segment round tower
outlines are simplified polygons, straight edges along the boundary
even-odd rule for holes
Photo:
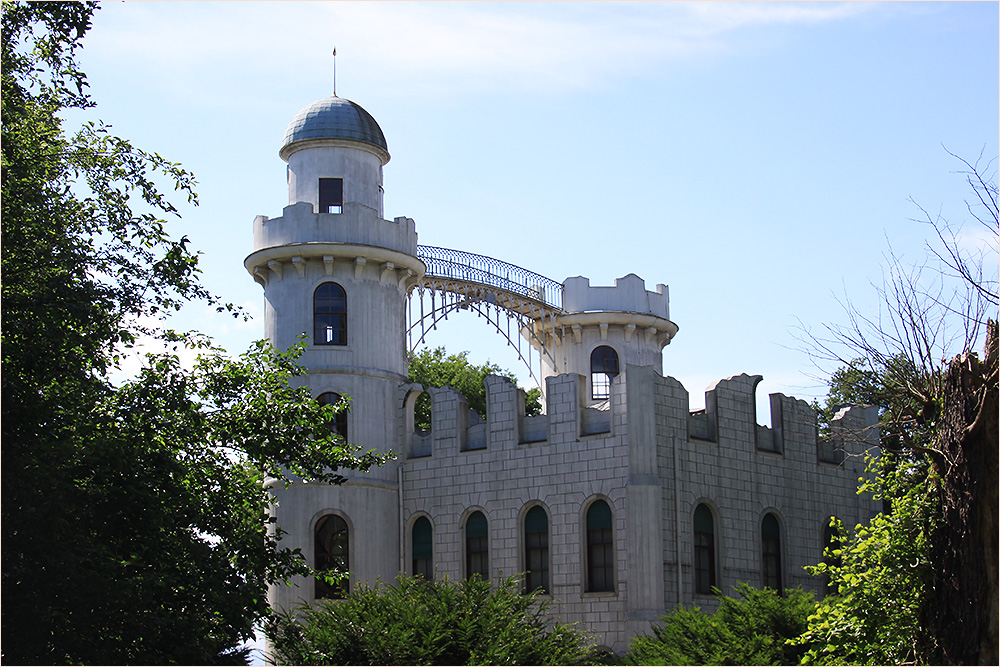
[[[614,286],[591,286],[588,277],[573,277],[563,282],[562,313],[546,319],[536,320],[533,327],[533,345],[543,339],[552,356],[542,355],[543,377],[567,372],[577,373],[587,378],[586,405],[593,406],[607,401],[611,394],[611,384],[627,365],[651,366],[662,375],[662,348],[669,343],[678,330],[678,326],[669,319],[669,293],[666,285],[657,285],[656,291],[646,291],[644,281],[633,273],[616,280]]]
[[[304,380],[318,400],[327,401],[348,397],[351,407],[335,425],[348,442],[382,452],[398,449],[394,400],[397,386],[408,378],[404,332],[406,291],[424,274],[424,265],[417,257],[417,237],[412,219],[382,220],[382,168],[390,159],[384,135],[374,118],[359,105],[334,95],[305,106],[289,123],[278,155],[287,163],[288,204],[279,218],[257,217],[254,222],[254,250],[245,261],[246,268],[265,291],[265,334],[274,346],[283,350],[303,339],[307,345],[300,362],[308,370]],[[338,564],[350,570],[350,587],[361,581],[392,580],[399,571],[397,468],[392,464],[365,474],[342,470],[349,479],[345,485],[299,484],[273,490],[277,503],[278,525],[287,533],[281,545],[300,549],[312,566],[321,567]],[[273,605],[285,607],[322,597],[336,597],[341,592],[316,582],[300,580],[297,587],[278,586],[268,594]]]

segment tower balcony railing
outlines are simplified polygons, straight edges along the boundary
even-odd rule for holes
[[[562,304],[563,285],[551,279],[518,266],[489,257],[463,251],[439,247],[418,245],[417,254],[426,266],[425,278],[442,278],[482,284],[516,294],[522,297],[540,302],[556,310],[561,310]]]

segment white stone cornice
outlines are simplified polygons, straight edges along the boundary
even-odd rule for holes
[[[360,280],[363,274],[364,267],[367,263],[367,258],[362,256],[357,256],[354,261],[355,267],[355,279]]]
[[[414,282],[422,278],[426,270],[424,263],[413,255],[377,246],[329,242],[310,242],[283,245],[261,249],[248,256],[244,262],[246,269],[253,275],[257,267],[272,267],[272,263],[289,262],[295,257],[301,257],[304,261],[311,258],[322,259],[328,275],[332,275],[334,263],[338,260],[347,260],[355,262],[356,270],[358,258],[381,264],[392,263],[396,270],[407,269],[411,271]]]
[[[281,262],[276,260],[267,260],[267,267],[277,276],[279,280],[283,277],[283,272]]]
[[[303,278],[305,274],[306,261],[303,257],[299,256],[295,256],[291,258],[292,265],[297,269],[299,277]]]

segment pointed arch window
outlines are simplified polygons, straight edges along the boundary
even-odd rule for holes
[[[762,562],[763,587],[773,589],[781,594],[783,590],[781,556],[781,528],[778,520],[773,513],[769,513],[764,516],[761,525]]]
[[[609,397],[611,384],[614,379],[619,373],[619,359],[615,350],[609,346],[599,346],[592,351],[591,358],[591,378],[592,400],[605,399]]]
[[[411,530],[412,566],[412,576],[420,576],[429,581],[433,579],[433,533],[431,524],[427,517],[421,516],[414,523]]]
[[[717,586],[715,559],[715,540],[714,517],[710,508],[704,504],[699,504],[695,510],[693,523],[694,535],[694,559],[695,581],[695,593],[701,595],[712,595],[712,588]]]
[[[587,570],[587,592],[614,591],[614,559],[613,518],[610,506],[603,500],[596,500],[588,507],[586,518]]]
[[[313,343],[317,345],[347,345],[347,299],[345,289],[335,282],[328,282],[320,285],[314,292],[314,330]]]
[[[526,513],[524,522],[525,566],[526,571],[525,584],[526,591],[540,590],[544,593],[549,593],[549,558],[548,535],[549,523],[546,511],[540,506],[535,505]]]
[[[347,422],[348,408],[346,407],[339,411],[330,426],[334,432],[340,435],[346,443],[348,437],[348,426]],[[317,399],[320,404],[325,405],[335,405],[343,399],[340,394],[333,392],[324,392]]]
[[[316,571],[334,571],[344,576],[334,585],[320,578],[315,579],[315,599],[343,599],[348,591],[349,545],[349,530],[346,521],[340,516],[331,514],[323,517],[316,524],[314,536],[314,558]]]
[[[465,528],[466,578],[478,574],[485,578],[489,577],[488,548],[488,525],[486,517],[482,512],[476,511],[467,518]]]

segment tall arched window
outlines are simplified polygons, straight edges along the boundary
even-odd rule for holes
[[[316,570],[321,571],[332,570],[344,575],[334,586],[319,577],[315,581],[315,599],[341,599],[348,593],[349,543],[349,530],[346,522],[339,516],[331,514],[323,517],[316,524],[314,536],[314,557]]]
[[[706,504],[699,504],[695,510],[693,523],[694,533],[695,594],[710,595],[712,591],[712,587],[717,586],[715,562],[715,541],[714,518],[711,510]]]
[[[619,373],[619,359],[615,350],[608,346],[599,346],[592,351],[591,358],[591,375],[592,399],[605,399],[609,397],[611,384],[614,379]]]
[[[604,500],[595,500],[587,510],[586,519],[587,568],[587,592],[614,591],[614,565],[615,555],[614,551],[613,518],[610,506]]]
[[[334,420],[329,426],[347,442],[348,437],[347,418],[348,409],[346,407],[338,412]],[[333,392],[325,392],[318,397],[318,403],[325,405],[335,405],[342,399],[341,395]]]
[[[313,343],[317,345],[347,345],[347,299],[345,290],[338,283],[328,282],[320,285],[314,292],[314,332]]]
[[[429,581],[433,579],[433,536],[431,522],[425,517],[421,516],[414,523],[411,530],[412,548],[412,576],[421,576]]]
[[[764,516],[761,527],[762,561],[763,587],[772,589],[780,593],[782,592],[781,543],[781,529],[777,518],[771,512]]]
[[[527,512],[524,519],[525,564],[526,574],[525,587],[527,591],[533,591],[540,588],[544,593],[549,593],[549,558],[548,535],[548,516],[543,508],[536,505]]]
[[[488,538],[488,522],[482,512],[476,511],[467,518],[465,529],[466,559],[466,578],[478,574],[485,578],[489,577]]]

